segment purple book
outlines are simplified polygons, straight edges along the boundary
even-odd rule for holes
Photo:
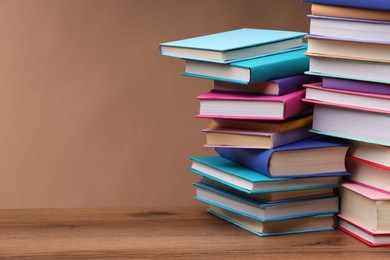
[[[337,78],[326,77],[322,77],[322,85],[325,89],[326,88],[351,91],[378,94],[390,95],[390,84],[380,83],[365,81],[353,80]]]
[[[246,85],[228,82],[220,81],[214,81],[214,87],[212,90],[213,92],[232,93],[242,94],[267,95],[273,95],[278,96],[286,94],[303,89],[302,85],[304,84],[320,82],[321,81],[321,77],[309,75],[301,74],[298,75],[287,77]]]

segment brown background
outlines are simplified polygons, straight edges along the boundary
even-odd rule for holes
[[[0,208],[70,207],[168,206],[199,205],[192,199],[194,192],[191,183],[199,178],[185,170],[190,166],[189,155],[213,155],[213,150],[201,147],[205,139],[200,131],[208,121],[194,118],[199,108],[195,96],[211,88],[212,81],[180,76],[185,67],[182,60],[159,56],[158,43],[245,27],[304,31],[308,32],[309,22],[305,15],[309,13],[310,6],[297,0],[130,0],[126,1],[112,0],[9,0],[0,2],[0,162]]]

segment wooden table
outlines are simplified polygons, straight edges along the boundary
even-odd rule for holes
[[[81,259],[85,258],[96,259],[128,258],[145,259],[151,258],[166,259],[178,258],[185,259],[249,259],[305,259],[390,259],[390,247],[372,248],[345,234],[338,230],[330,231],[268,237],[259,237],[206,213],[205,207],[192,208],[116,209],[54,209],[0,210],[0,258],[53,259]]]

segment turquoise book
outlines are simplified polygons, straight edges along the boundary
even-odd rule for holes
[[[322,214],[335,214],[339,212],[339,196],[333,196],[307,199],[295,200],[288,200],[280,202],[271,203],[267,203],[250,198],[241,196],[237,194],[212,186],[202,182],[195,182],[194,185],[196,188],[196,194],[195,199],[204,203],[214,206],[246,216],[257,219],[262,222],[287,219],[311,216]]]
[[[311,177],[303,178],[272,178],[250,169],[220,156],[194,156],[189,158],[192,160],[192,165],[188,170],[216,183],[233,189],[246,194],[255,194],[275,192],[294,191],[298,191],[315,189],[334,188],[338,187],[340,180],[340,176]]]
[[[271,53],[275,53],[302,46],[302,39],[307,33],[299,32],[276,30],[271,30],[248,28],[243,28],[234,30],[173,41],[160,44],[160,53],[165,56],[169,56],[178,58],[199,60],[218,63],[226,63],[266,55]]]
[[[183,73],[184,76],[188,76],[214,80],[243,84],[252,84],[265,81],[286,77],[302,74],[309,69],[309,58],[304,54],[307,50],[307,44],[303,44],[302,47],[295,48],[287,51],[270,55],[224,64],[214,63],[203,61],[185,59],[185,70]]]

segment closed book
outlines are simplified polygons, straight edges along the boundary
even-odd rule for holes
[[[348,59],[331,58],[327,57],[312,56],[310,59],[310,71],[305,72],[308,74],[326,77],[332,77],[365,81],[369,81],[390,84],[390,63],[365,61]]]
[[[355,183],[343,183],[340,188],[341,200],[340,214],[344,217],[349,219],[359,225],[375,231],[390,232],[390,194],[381,192]]]
[[[342,90],[323,88],[321,83],[317,83],[313,84],[305,84],[306,92],[305,97],[303,100],[307,102],[316,103],[340,107],[350,108],[355,109],[368,111],[381,113],[390,114],[390,95],[370,94],[372,93],[357,92]]]
[[[386,193],[390,194],[390,167],[380,166],[376,164],[372,164],[368,161],[365,161],[355,157],[347,156],[346,161],[346,170],[352,174],[346,178],[346,179],[352,182]]]
[[[206,142],[205,147],[228,147],[262,149],[267,149],[276,147],[281,146],[286,144],[304,139],[315,135],[309,131],[310,127],[305,127],[303,128],[299,128],[284,132],[266,132],[252,131],[231,129],[217,128],[208,128],[201,130],[206,136]]]
[[[302,39],[307,33],[286,31],[278,30],[271,30],[248,28],[240,28],[242,29],[233,30],[173,41],[160,44],[160,53],[163,55],[187,59],[201,60],[210,62],[221,63],[226,63],[238,60],[250,58],[283,51],[302,46]]]
[[[274,79],[302,74],[308,70],[309,62],[309,58],[304,55],[307,49],[307,45],[305,44],[301,47],[283,52],[261,57],[234,62],[227,64],[222,64],[203,61],[192,60],[186,59],[185,62],[186,67],[183,75],[214,80],[225,81],[242,84],[251,84]]]
[[[390,95],[390,89],[389,84],[366,81],[355,80],[327,77],[323,77],[322,80],[322,86],[325,88],[336,89],[350,91],[362,92],[376,94],[386,95]]]
[[[283,120],[293,116],[311,106],[311,104],[301,101],[305,94],[305,90],[301,90],[280,96],[249,95],[209,92],[202,94],[197,97],[200,101],[200,111],[197,117],[202,118],[219,118],[242,119],[269,120]]]
[[[302,0],[302,2],[330,5],[340,6],[344,6],[358,8],[369,9],[386,10],[390,10],[390,2],[385,0],[333,0]]]
[[[194,156],[189,158],[192,160],[192,166],[188,170],[210,180],[211,180],[247,194],[253,194],[290,191],[298,191],[314,189],[335,188],[339,186],[340,176],[311,177],[299,178],[272,178],[257,172],[220,156]]]
[[[390,168],[390,146],[386,146],[368,143],[364,142],[352,141],[351,143],[353,144],[349,149],[347,153],[349,155],[364,161],[370,164],[375,165],[379,167],[385,167]]]
[[[328,230],[334,230],[336,223],[335,224],[336,217],[332,214],[328,214],[297,218],[264,222],[257,219],[252,218],[230,211],[214,206],[210,206],[208,212],[224,220],[259,236],[267,236],[291,234],[299,233],[323,231]]]
[[[273,178],[284,177],[331,176],[336,176],[349,175],[345,168],[345,157],[349,144],[343,141],[316,136],[316,137],[306,139],[271,149],[252,149],[219,147],[215,148],[216,152],[221,156],[263,174]]]
[[[314,107],[314,113],[312,131],[316,133],[335,137],[381,145],[390,146],[390,137],[389,133],[390,125],[390,114],[377,113],[368,111],[344,108],[334,106],[315,104]]]
[[[373,247],[380,246],[390,246],[390,232],[380,232],[361,226],[353,221],[339,214],[338,217],[338,221],[337,228],[352,236],[357,239],[366,244]]]
[[[328,16],[308,15],[310,19],[310,34],[315,35],[319,35],[338,38],[348,40],[364,41],[381,42],[390,42],[390,21],[358,19]]]
[[[313,15],[328,16],[340,17],[353,18],[363,19],[376,20],[390,20],[390,12],[382,10],[368,9],[350,7],[330,5],[318,4],[311,4],[311,11]]]
[[[378,42],[366,41],[348,40],[332,37],[313,35],[309,35],[306,37],[308,44],[308,49],[305,55],[311,56],[315,56],[345,59],[378,62],[390,62],[390,42]]]
[[[312,83],[321,81],[320,77],[313,76],[309,75],[302,74],[298,75],[276,79],[257,83],[248,85],[239,84],[235,83],[220,81],[214,81],[214,87],[211,91],[218,92],[228,93],[247,94],[275,95],[279,96],[290,93],[296,91],[301,90],[303,84]]]
[[[196,195],[194,198],[209,205],[215,206],[230,211],[266,222],[266,221],[288,219],[307,216],[312,216],[320,214],[337,214],[339,209],[338,197],[334,196],[319,198],[306,199],[271,203],[267,203],[239,195],[207,184],[202,182],[195,182],[194,184],[196,188]]]

